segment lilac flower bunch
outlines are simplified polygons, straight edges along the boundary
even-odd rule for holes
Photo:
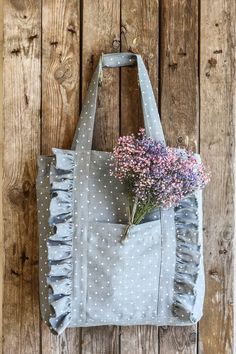
[[[151,212],[154,208],[159,207],[167,208],[178,204],[181,199],[199,189],[204,189],[210,178],[210,174],[207,168],[201,163],[193,152],[182,149],[172,148],[164,145],[163,142],[155,141],[151,138],[146,136],[144,129],[140,129],[136,137],[134,134],[120,137],[113,153],[113,160],[111,174],[127,185],[127,191],[130,197],[129,218],[129,227],[133,224],[139,224],[147,213]],[[126,237],[128,233],[128,229],[124,236]]]

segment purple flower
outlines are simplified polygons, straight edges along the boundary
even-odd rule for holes
[[[114,149],[112,169],[111,174],[123,182],[127,183],[128,193],[132,195],[140,206],[145,206],[148,204],[153,208],[158,206],[166,208],[178,204],[181,199],[199,189],[204,188],[209,181],[210,175],[206,167],[199,161],[195,154],[190,151],[173,148],[165,146],[161,141],[155,141],[145,135],[145,130],[141,128],[136,138],[134,135],[124,136],[120,137],[116,146]]]

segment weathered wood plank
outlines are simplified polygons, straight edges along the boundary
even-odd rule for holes
[[[160,353],[168,353],[172,354],[181,353],[188,354],[193,353],[197,353],[197,344],[196,346],[197,338],[197,326],[191,326],[189,327],[160,327],[159,332],[159,343]],[[164,351],[168,348],[168,352]]]
[[[200,80],[200,95],[201,99],[200,114],[201,119],[200,144],[201,153],[205,161],[209,164],[212,171],[212,180],[205,192],[204,210],[205,214],[204,224],[205,232],[205,245],[206,293],[204,317],[200,323],[199,338],[199,353],[208,353],[229,354],[233,353],[233,307],[233,240],[235,228],[234,214],[235,210],[234,199],[235,157],[234,153],[235,143],[235,44],[236,3],[232,0],[218,0],[220,1],[201,2],[201,17]]]
[[[42,31],[42,49],[43,53],[42,72],[42,85],[43,89],[42,96],[42,135],[43,139],[42,144],[43,153],[47,154],[51,154],[51,148],[55,146],[66,148],[70,147],[78,117],[79,107],[79,73],[80,51],[80,3],[75,0],[63,1],[55,0],[51,1],[47,0],[43,0]]]
[[[150,0],[144,1],[132,0],[130,1],[122,1],[121,16],[121,47],[122,51],[129,51],[141,54],[147,67],[153,86],[156,99],[158,99],[158,60],[159,24],[159,4],[158,0]],[[142,126],[143,122],[141,103],[139,92],[139,88],[137,84],[137,71],[133,68],[123,68],[121,75],[121,133],[124,134],[135,132]],[[131,100],[131,97],[136,98]]]
[[[4,80],[4,150],[3,165],[4,169],[3,192],[4,241],[5,255],[4,283],[3,320],[3,353],[13,354],[20,353],[33,353],[38,354],[40,350],[40,338],[38,300],[38,253],[36,199],[35,190],[36,158],[40,150],[40,96],[41,85],[40,81],[41,53],[40,39],[41,35],[41,1],[32,2],[7,0],[4,3]]]
[[[153,87],[156,98],[158,100],[158,67],[159,15],[159,8],[157,0],[140,1],[135,0],[129,1],[122,1],[121,15],[122,27],[121,47],[122,51],[130,51],[141,54],[147,67]],[[123,68],[121,72],[121,133],[122,135],[137,131],[143,124],[143,119],[139,89],[137,82],[137,69],[133,68]],[[158,353],[158,327],[154,326],[132,326],[122,328],[121,343],[121,353],[150,354]]]
[[[35,195],[36,158],[40,150],[40,123],[41,1],[5,0],[4,43],[4,142],[3,219],[5,254],[3,316],[3,353],[40,353],[40,347],[43,354],[96,353],[157,353],[160,347],[160,354],[183,353],[189,354],[196,353],[197,327],[160,328],[158,341],[158,328],[154,326],[140,327],[108,327],[77,329],[69,329],[59,338],[52,336],[44,324],[40,325],[38,309],[37,226]],[[161,0],[160,25],[160,77],[158,78],[158,63],[159,17],[158,0],[102,1],[83,1],[83,12],[82,39],[80,35],[80,3],[75,0],[43,0],[42,74],[42,153],[51,155],[51,146],[69,148],[79,112],[79,101],[80,59],[83,61],[82,72],[82,94],[84,98],[88,83],[101,52],[120,51],[120,25],[122,34],[121,47],[122,51],[130,50],[142,54],[148,67],[156,96],[158,96],[158,79],[161,82],[161,114],[168,143],[197,149],[199,144],[198,67],[198,1]],[[212,181],[205,193],[205,236],[204,240],[207,287],[204,316],[199,325],[199,353],[232,354],[232,329],[233,315],[232,272],[233,266],[232,243],[234,229],[233,178],[234,147],[235,141],[233,119],[235,114],[234,97],[234,87],[235,5],[233,0],[215,0],[211,2],[201,1],[200,64],[200,103],[200,143],[201,153],[212,169]],[[119,94],[119,70],[106,70],[99,98],[94,140],[94,149],[111,150],[120,132],[124,134],[136,131],[143,123],[135,68],[122,69],[121,80],[121,98]],[[80,55],[80,39],[83,41],[82,59]]]
[[[86,354],[94,354],[98,353],[107,354],[119,354],[119,327],[115,326],[103,326],[99,327],[83,328],[82,331],[82,346],[81,353]]]
[[[3,275],[4,247],[3,224],[3,213],[2,215],[3,205],[2,194],[1,192],[0,201],[0,260],[1,258],[0,265],[0,285],[1,283],[0,290],[0,353],[2,353],[2,315],[3,293]],[[3,82],[1,79],[0,86],[0,189],[2,192],[3,176],[3,104],[2,106],[3,98]],[[0,72],[3,73],[3,3],[4,2],[0,1]]]
[[[160,91],[161,99],[161,115],[164,129],[168,144],[173,146],[180,145],[196,150],[198,146],[198,126],[199,122],[198,111],[198,19],[198,0],[189,1],[185,0],[181,1],[166,0],[168,1],[162,1],[161,11],[160,56],[160,79],[161,87]],[[196,338],[196,326],[179,328],[171,327],[165,329],[161,327],[159,332],[160,348],[160,354],[185,353],[187,354],[196,353],[197,347]]]
[[[80,353],[80,344],[81,346],[80,337],[80,329],[76,329],[70,328],[66,329],[64,333],[58,337],[50,334],[48,328],[48,326],[43,323],[42,324],[42,351],[39,353],[46,354],[75,354]]]
[[[102,0],[91,2],[84,2],[83,9],[83,36],[82,40],[83,44],[82,53],[82,95],[85,96],[87,88],[93,72],[95,69],[102,52],[106,53],[120,51],[120,2],[114,0],[110,1]],[[119,69],[104,69],[104,77],[98,100],[93,143],[94,148],[98,150],[111,150],[115,143],[119,134]]]
[[[108,1],[102,0],[96,1],[83,2],[83,36],[82,40],[83,44],[82,53],[82,94],[84,99],[89,82],[98,62],[100,56],[102,52],[106,53],[120,50],[120,1],[114,0]],[[95,124],[93,144],[94,149],[108,151],[112,149],[119,135],[119,69],[106,69],[104,72],[103,82],[98,97],[97,111]],[[82,329],[82,348],[81,353],[97,353],[110,354],[119,352],[119,327],[113,327],[101,326],[103,327],[85,328]]]
[[[182,145],[190,148],[196,150],[198,146],[199,115],[198,98],[198,0],[188,1],[189,0],[178,1],[168,0],[162,2],[161,11],[161,25],[160,62],[161,106],[161,111],[164,129],[167,137],[167,141],[172,145]]]
[[[79,112],[80,47],[80,2],[75,0],[64,1],[54,0],[43,0],[42,27],[42,51],[43,55],[42,68],[42,153],[52,155],[51,148],[53,147],[70,148]],[[41,330],[42,332],[42,353],[56,353],[60,354],[73,353],[78,349],[80,340],[80,329],[68,329],[64,334],[59,337],[52,336],[47,327],[43,325]]]
[[[158,354],[158,326],[133,326],[131,327],[122,327],[121,332],[121,354],[147,354],[151,353],[154,354]]]

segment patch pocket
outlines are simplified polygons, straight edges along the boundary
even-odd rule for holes
[[[157,310],[159,281],[161,257],[161,227],[160,220],[156,220],[131,227],[128,239],[121,245],[120,238],[126,227],[124,224],[116,224],[95,222],[89,224],[88,234],[87,249],[88,254],[87,263],[87,302],[86,311],[88,323],[105,324],[120,324],[124,323],[132,324],[155,323],[157,318]]]

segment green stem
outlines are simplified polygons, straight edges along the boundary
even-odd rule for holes
[[[146,215],[152,211],[156,206],[155,204],[150,202],[146,203],[143,206],[142,204],[140,205],[137,197],[135,197],[133,206],[131,207],[129,207],[129,221],[124,233],[121,237],[121,244],[127,238],[129,233],[130,227],[132,227],[132,225],[136,225],[140,223]]]
[[[125,232],[121,235],[121,239],[120,240],[122,244],[123,244],[123,243],[128,237],[129,230],[130,228],[133,224],[129,223],[126,227]]]
[[[130,227],[134,224],[134,219],[138,205],[138,198],[136,197],[135,196],[134,203],[131,207],[131,203],[130,203],[128,211],[129,211],[129,221],[124,233],[121,237],[121,243],[123,243],[123,242],[128,236],[129,231]]]

